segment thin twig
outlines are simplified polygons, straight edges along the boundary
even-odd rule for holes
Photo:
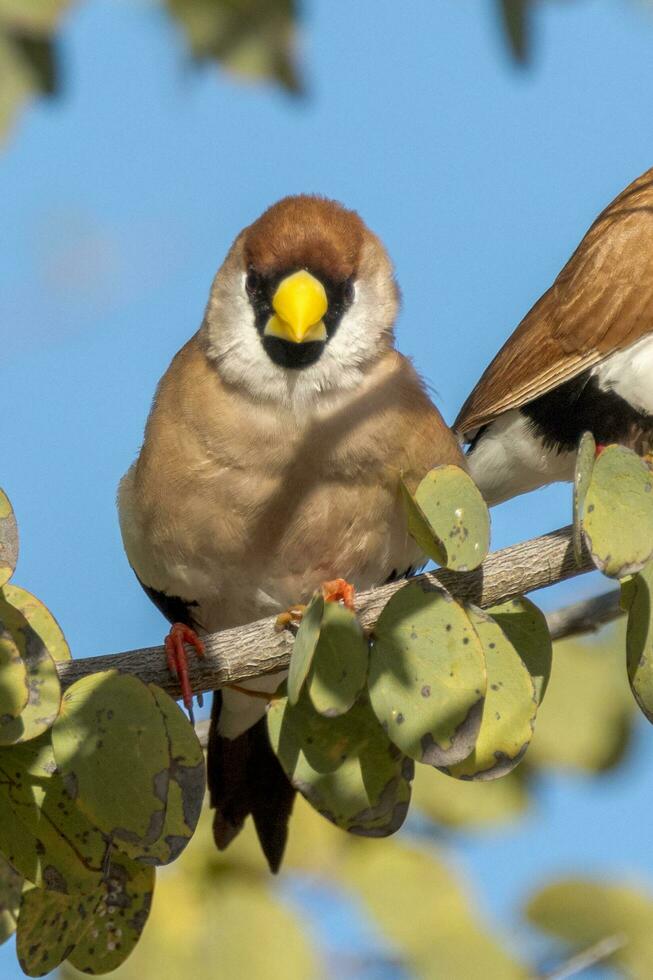
[[[480,568],[471,572],[456,573],[445,569],[421,575],[419,579],[442,583],[456,598],[487,607],[590,571],[593,567],[589,554],[585,552],[579,564],[574,558],[570,526],[490,554]],[[189,676],[195,693],[210,691],[228,684],[238,683],[287,668],[294,638],[286,631],[277,634],[274,629],[275,618],[272,617],[204,637],[206,652],[204,659],[190,657]],[[176,697],[180,694],[178,684],[169,676],[162,645],[113,654],[63,662],[56,665],[64,687],[89,674],[114,668],[137,675],[145,682],[154,682]],[[372,630],[386,602],[406,584],[399,580],[357,596],[356,608],[363,626]]]
[[[552,971],[543,975],[541,980],[566,980],[570,977],[576,976],[598,963],[603,962],[627,944],[628,940],[624,934],[616,934],[604,938],[593,944],[585,950],[573,955],[566,961]]]
[[[595,632],[604,625],[622,616],[624,612],[620,604],[620,590],[612,590],[591,598],[577,602],[547,614],[546,618],[552,640],[555,640],[590,632]]]

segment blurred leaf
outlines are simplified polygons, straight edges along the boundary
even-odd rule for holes
[[[323,597],[320,593],[316,593],[304,612],[293,646],[290,664],[287,689],[289,702],[293,705],[297,703],[302,688],[308,675],[319,638],[325,602]]]
[[[325,717],[336,717],[349,711],[364,687],[367,675],[369,656],[368,642],[354,613],[336,602],[327,602],[324,606],[320,633],[307,682],[307,691],[314,708]]]
[[[479,731],[486,684],[486,673],[481,644],[463,608],[440,587],[424,578],[410,583],[394,594],[382,612],[374,630],[370,657],[369,690],[373,709],[392,741],[405,753],[418,761],[435,766],[444,766],[461,761],[472,751]]]
[[[294,707],[283,697],[271,702],[268,712],[268,729],[272,746],[291,782],[319,813],[341,828],[355,834],[378,837],[394,833],[403,823],[408,809],[413,766],[388,739],[367,702],[362,698],[347,714],[328,719],[316,713],[305,694]]]
[[[295,0],[166,0],[168,10],[178,20],[186,35],[193,55],[199,60],[215,59],[237,75],[256,80],[272,80],[291,92],[300,92],[301,86],[297,71],[295,54],[297,13]]]
[[[54,660],[47,646],[49,640],[53,642],[53,653],[61,654],[63,637],[53,618],[37,600],[23,589],[7,584],[0,592],[0,633],[10,635],[26,667],[29,691],[27,702],[18,717],[6,716],[0,719],[0,745],[16,744],[36,738],[52,725],[59,712],[61,700],[61,690]],[[52,627],[51,633],[44,627]]]
[[[653,557],[653,474],[645,462],[637,454],[622,446],[609,445],[598,456],[593,467],[582,511],[583,529],[588,548],[597,567],[607,576],[619,578],[637,571]]]
[[[63,13],[71,4],[71,0],[0,0],[0,30],[10,29],[16,32],[45,35],[52,33],[58,25]]]
[[[498,0],[501,19],[511,51],[516,61],[523,64],[528,60],[529,54],[528,19],[530,0]]]
[[[434,467],[422,480],[413,496],[402,480],[400,485],[408,516],[408,527],[411,534],[429,557],[448,568],[460,571],[470,570],[479,566],[487,554],[489,546],[490,523],[488,510],[480,492],[472,480],[460,467],[452,465]]]
[[[649,721],[653,723],[653,604],[652,600],[653,578],[653,562],[649,562],[640,572],[622,584],[622,600],[628,611],[626,640],[628,676],[633,694],[640,708]]]
[[[17,918],[23,884],[23,878],[14,869],[5,858],[0,855],[0,944],[4,943],[16,930]]]
[[[498,624],[508,639],[516,649],[528,670],[534,685],[538,704],[542,701],[549,682],[552,665],[552,643],[545,616],[533,602],[523,596],[489,608],[485,610]]]
[[[627,971],[627,975],[635,980],[649,980],[653,961],[653,900],[650,895],[637,888],[624,884],[609,884],[583,879],[571,878],[550,884],[531,897],[525,910],[528,919],[543,930],[571,944],[574,950],[582,950],[609,937],[623,937],[624,945],[615,952],[608,962],[617,964]]]
[[[347,850],[341,872],[342,878],[354,892],[360,895],[384,933],[402,950],[406,962],[421,980],[469,980],[476,977],[485,980],[525,980],[530,974],[479,924],[462,890],[451,872],[432,850],[406,846],[393,841],[384,842],[382,860],[374,860],[371,849],[375,843],[363,841]]]
[[[556,641],[552,676],[546,699],[539,709],[536,732],[528,754],[530,765],[559,766],[590,772],[602,771],[616,764],[621,758],[628,744],[632,728],[634,707],[623,664],[624,626],[620,623],[602,632],[599,637]]]
[[[17,562],[19,545],[17,524],[11,504],[4,492],[0,488],[0,587],[4,586],[13,574]]]
[[[444,772],[459,779],[492,780],[507,774],[519,763],[532,739],[537,708],[535,688],[529,672],[518,652],[498,624],[489,616],[479,610],[470,610],[470,618],[482,644],[487,668],[488,682],[480,730],[472,753],[457,765],[442,767]]]
[[[70,0],[0,0],[0,142],[6,134],[17,113],[37,94],[51,95],[57,91],[58,83],[56,59],[52,38],[63,13],[70,4]]]
[[[438,824],[466,830],[485,830],[490,825],[513,820],[525,812],[529,802],[526,785],[523,776],[525,767],[521,766],[501,779],[481,783],[473,780],[454,780],[436,770],[418,765],[413,783],[411,808],[419,810]]]
[[[582,436],[579,444],[575,468],[573,491],[573,544],[576,561],[580,564],[583,554],[583,537],[582,516],[584,509],[585,500],[596,458],[596,443],[591,433],[585,432]]]

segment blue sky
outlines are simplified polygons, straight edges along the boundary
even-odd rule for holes
[[[37,104],[24,115],[0,158],[0,303],[1,379],[4,407],[2,484],[15,504],[23,547],[16,581],[38,594],[58,616],[76,657],[161,642],[163,622],[138,589],[122,553],[114,504],[116,483],[136,454],[154,386],[176,350],[198,327],[212,277],[235,233],[281,195],[301,191],[324,192],[355,208],[385,241],[395,261],[404,299],[397,341],[436,390],[438,405],[449,422],[489,359],[562,265],[597,212],[629,181],[653,163],[653,11],[643,3],[596,0],[536,5],[534,65],[524,72],[509,61],[490,2],[315,0],[305,2],[301,42],[308,94],[298,101],[272,89],[240,84],[212,67],[193,70],[174,26],[154,3],[86,0],[71,10],[60,39],[65,91],[58,101]],[[538,813],[515,831],[455,846],[486,913],[511,929],[509,915],[533,878],[574,866],[653,877],[653,858],[618,831],[630,814],[649,810],[652,800],[653,733],[643,730],[631,770],[592,786],[555,776],[543,786]],[[495,548],[570,522],[570,489],[557,487],[500,507],[492,515]],[[603,587],[596,575],[539,595],[547,608]],[[2,976],[13,975],[9,949],[0,951]],[[547,853],[533,843],[546,833]]]

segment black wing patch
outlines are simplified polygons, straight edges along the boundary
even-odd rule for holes
[[[194,601],[188,601],[176,596],[172,596],[146,585],[135,572],[140,585],[153,603],[170,623],[182,623],[192,628],[196,627],[191,611],[192,607],[197,607],[198,603]]]

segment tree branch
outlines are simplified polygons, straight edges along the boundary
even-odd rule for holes
[[[625,614],[620,604],[620,591],[616,589],[575,603],[550,613],[546,617],[551,638],[555,640],[599,630],[602,626]]]
[[[491,553],[480,568],[472,572],[458,573],[443,569],[417,577],[441,583],[458,599],[487,607],[590,571],[593,567],[589,554],[584,553],[580,564],[575,562],[571,540],[571,527],[566,527],[537,538]],[[195,693],[210,691],[229,684],[238,683],[288,667],[293,640],[288,630],[278,634],[274,629],[275,617],[205,636],[206,655],[203,659],[189,658],[189,675]],[[113,654],[61,662],[57,666],[62,685],[66,687],[87,674],[113,668],[139,676],[143,681],[157,683],[175,698],[180,696],[178,684],[168,673],[162,645]],[[356,608],[363,626],[372,629],[388,599],[404,586],[405,581],[397,581],[358,595],[356,601]]]

